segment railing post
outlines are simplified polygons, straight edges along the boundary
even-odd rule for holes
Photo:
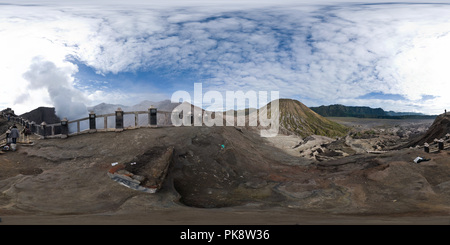
[[[35,123],[33,120],[30,124],[30,129],[32,133],[36,133],[37,132],[36,128]]]
[[[45,139],[46,133],[46,127],[47,125],[45,121],[41,123],[42,133],[43,138]]]
[[[438,142],[438,149],[440,150],[444,150],[444,140],[442,139],[441,138]]]
[[[69,131],[68,126],[68,120],[67,118],[63,118],[65,119],[61,120],[61,138],[67,138],[68,136]]]
[[[190,122],[189,126],[194,126],[194,117],[191,111],[189,111],[188,114],[188,118],[186,119],[190,120]]]
[[[96,130],[96,115],[92,110],[89,114],[89,126],[90,132],[95,132]]]
[[[157,107],[156,109],[153,105],[148,109],[149,113],[149,117],[148,115],[149,121],[149,125],[155,127],[157,126]]]
[[[124,116],[123,112],[120,107],[119,107],[115,113],[116,119],[116,131],[123,131],[123,121],[124,117],[122,116]]]
[[[134,113],[135,119],[135,128],[138,128],[139,124],[138,112],[136,112]]]

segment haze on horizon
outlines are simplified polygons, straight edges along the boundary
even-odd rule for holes
[[[194,83],[202,83],[204,93],[210,90],[222,92],[225,98],[225,91],[279,91],[280,98],[294,98],[309,106],[340,104],[351,106],[366,106],[388,110],[439,114],[450,107],[450,68],[450,20],[448,16],[450,4],[425,1],[295,1],[291,0],[262,2],[253,0],[239,1],[137,1],[57,1],[4,1],[0,3],[0,81],[0,109],[10,107],[20,114],[42,106],[54,106],[60,117],[74,118],[85,115],[87,107],[102,103],[133,105],[145,100],[155,101],[168,100],[177,89],[193,93]]]

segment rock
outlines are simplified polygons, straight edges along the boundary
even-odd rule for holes
[[[265,180],[257,179],[252,179],[250,180],[246,182],[245,181],[245,186],[250,188],[257,189],[263,187],[267,185],[267,182]]]

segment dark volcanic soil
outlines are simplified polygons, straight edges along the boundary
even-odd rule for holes
[[[106,132],[80,135],[62,139],[37,140],[33,146],[19,146],[18,151],[0,154],[0,216],[3,224],[169,224],[324,224],[415,223],[428,223],[447,224],[450,220],[450,156],[448,148],[440,152],[425,153],[420,148],[406,149],[380,154],[357,154],[342,158],[320,162],[290,155],[268,143],[256,133],[243,128],[227,127],[168,127],[164,128],[143,128],[118,132]],[[126,163],[137,161],[144,163],[151,158],[152,151],[174,146],[173,160],[163,186],[156,194],[149,194],[127,188],[110,179],[107,174],[113,162]],[[419,155],[432,160],[417,164],[412,161]]]

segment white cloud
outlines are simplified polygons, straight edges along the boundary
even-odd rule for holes
[[[47,61],[39,57],[35,57],[33,60],[29,70],[24,73],[23,76],[29,83],[27,87],[28,91],[39,90],[43,89],[47,91],[50,99],[55,108],[56,114],[61,118],[66,117],[72,119],[83,117],[88,113],[84,103],[86,99],[83,94],[72,86],[73,80],[73,74],[77,72],[77,67],[71,63],[67,63],[65,66],[57,67],[53,62]],[[25,96],[23,99],[26,100]]]
[[[190,71],[204,77],[203,84],[204,89],[229,90],[279,90],[281,97],[296,97],[315,103],[330,104],[346,101],[354,103],[372,103],[377,106],[377,101],[359,100],[355,98],[371,92],[402,95],[408,100],[392,104],[393,109],[413,109],[431,113],[440,112],[444,106],[450,107],[450,100],[444,91],[450,91],[448,81],[450,74],[444,65],[449,64],[450,50],[446,45],[450,40],[450,22],[447,16],[449,5],[413,4],[378,4],[342,3],[330,1],[313,2],[309,1],[242,1],[238,4],[228,1],[213,2],[193,1],[157,2],[153,4],[137,1],[110,4],[105,2],[74,2],[71,6],[50,1],[37,6],[4,5],[0,7],[0,54],[0,73],[3,80],[11,81],[0,91],[0,96],[10,101],[24,100],[35,103],[52,103],[51,96],[45,89],[35,90],[25,90],[29,82],[21,76],[31,67],[33,57],[39,56],[61,68],[67,65],[67,56],[72,57],[104,74],[150,69],[174,74]],[[85,97],[92,99],[113,97],[125,100],[133,96],[120,91],[94,89],[90,91],[86,85]],[[423,95],[431,95],[436,97],[433,101],[423,102]],[[15,97],[11,97],[6,91],[14,91]],[[0,105],[7,104],[1,100]]]

